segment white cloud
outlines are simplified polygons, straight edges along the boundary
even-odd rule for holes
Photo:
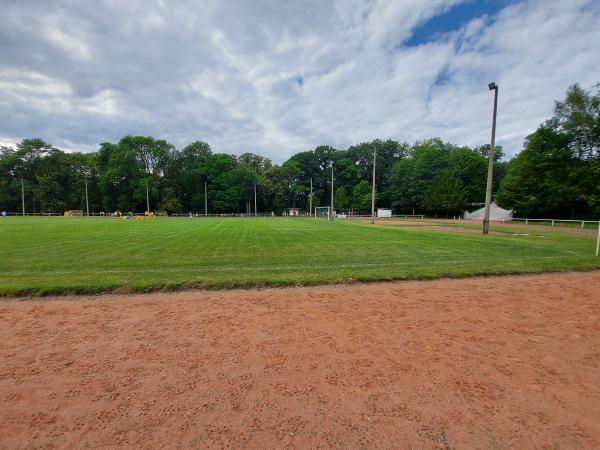
[[[14,141],[15,137],[39,136],[58,146],[95,150],[101,141],[115,141],[125,134],[146,134],[167,139],[180,146],[198,138],[208,141],[216,151],[239,153],[253,150],[280,162],[294,153],[327,143],[339,148],[378,137],[411,141],[437,135],[458,144],[475,145],[488,142],[492,100],[486,84],[494,79],[500,86],[498,141],[510,154],[518,151],[525,136],[552,114],[553,104],[574,81],[590,87],[600,74],[600,53],[593,43],[600,42],[600,4],[594,1],[528,0],[508,5],[496,15],[477,17],[452,32],[433,36],[430,43],[410,47],[403,44],[421,24],[455,6],[460,0],[396,0],[281,1],[127,2],[103,1],[90,6],[64,0],[55,2],[8,1],[3,11],[5,25],[0,32],[0,50],[4,56],[0,87],[0,141]]]
[[[60,29],[58,23],[50,23],[43,32],[46,39],[74,59],[90,59],[90,52],[88,47],[82,38],[70,35]]]

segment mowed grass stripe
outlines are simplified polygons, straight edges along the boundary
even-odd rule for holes
[[[311,219],[277,218],[172,218],[147,221],[118,221],[108,218],[11,218],[0,222],[0,294],[71,292],[95,292],[117,288],[139,290],[195,285],[216,288],[221,287],[329,282],[351,280],[381,280],[498,273],[511,273],[600,268],[600,258],[593,257],[594,239],[591,235],[553,232],[542,238],[498,234],[486,236],[462,232],[441,231],[412,227],[377,226],[341,220],[333,222]]]
[[[341,268],[387,267],[391,265],[398,266],[413,266],[414,262],[396,262],[394,263],[366,263],[323,265],[277,265],[261,267],[241,267],[237,266],[233,267],[222,266],[213,268],[185,267],[173,268],[147,268],[135,269],[140,272],[156,273],[167,272],[220,272],[243,271],[247,272],[258,271],[281,271],[293,269],[294,270],[298,269],[303,270],[309,267],[313,269],[333,270]],[[468,263],[492,262],[496,260],[492,258],[479,258],[468,260],[463,259],[449,260],[438,260],[426,263],[428,265],[455,265],[460,262]],[[84,268],[75,270],[53,270],[39,271],[47,274],[87,274],[96,273],[96,269],[87,269]],[[539,259],[556,259],[579,258],[577,255],[562,255],[558,256],[543,256]],[[110,273],[119,273],[128,272],[130,269],[107,269],[102,272]],[[520,263],[520,260],[528,259],[530,257],[516,257],[507,262],[510,263]],[[22,275],[27,275],[27,272],[12,271],[13,274]]]

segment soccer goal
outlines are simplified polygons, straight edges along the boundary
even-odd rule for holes
[[[330,207],[328,206],[326,207],[315,207],[315,218],[327,218],[329,221],[331,218],[331,214]]]

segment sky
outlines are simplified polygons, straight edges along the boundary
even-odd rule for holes
[[[340,149],[377,138],[409,142],[437,136],[460,146],[489,143],[493,98],[487,84],[494,80],[499,86],[497,141],[510,157],[521,150],[524,138],[552,115],[554,101],[563,98],[568,86],[577,82],[587,89],[600,80],[600,0],[198,0],[98,0],[91,2],[60,0],[0,0],[2,23],[0,30],[0,144],[11,145],[26,137],[39,137],[66,151],[96,151],[101,142],[117,142],[123,135],[147,135],[168,140],[179,148],[198,139],[208,142],[215,152],[235,153],[256,152],[280,164],[295,153],[324,144]]]

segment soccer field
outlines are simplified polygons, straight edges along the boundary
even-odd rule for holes
[[[509,228],[487,236],[478,233],[426,227],[375,225],[340,220],[333,222],[311,219],[283,218],[162,218],[146,221],[119,221],[109,218],[31,218],[11,217],[0,222],[0,294],[95,292],[113,290],[134,291],[187,287],[225,288],[247,286],[286,285],[348,281],[367,281],[468,275],[591,269],[600,267],[600,258],[594,256],[595,236],[592,232],[570,233],[538,229],[525,236],[513,234]]]

